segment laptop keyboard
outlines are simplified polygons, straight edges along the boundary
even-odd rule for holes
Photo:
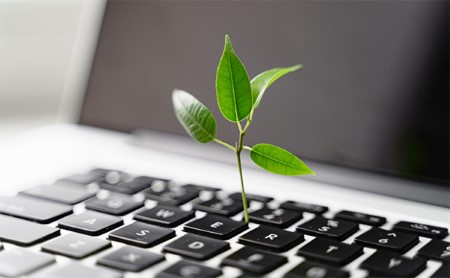
[[[0,197],[0,277],[30,276],[35,277],[126,277],[154,268],[155,277],[254,277],[268,275],[274,277],[350,277],[359,269],[370,276],[411,277],[426,273],[426,277],[449,277],[450,242],[444,240],[448,235],[448,228],[405,221],[392,223],[384,216],[346,210],[333,212],[324,204],[311,204],[295,200],[275,200],[271,197],[248,194],[247,198],[250,208],[250,225],[242,221],[242,197],[239,192],[231,193],[210,186],[190,184],[177,185],[168,180],[144,176],[135,177],[127,173],[102,169],[96,169],[84,174],[78,174],[58,181],[54,184],[36,186],[11,197]],[[299,264],[285,268],[293,255],[301,259]],[[428,265],[434,265],[434,271],[427,271]],[[95,263],[84,263],[90,257]],[[176,260],[167,261],[168,255]],[[393,229],[386,229],[386,224]]]

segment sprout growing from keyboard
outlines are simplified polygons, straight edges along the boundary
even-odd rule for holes
[[[246,69],[234,51],[229,36],[226,35],[223,53],[218,66],[216,76],[216,95],[219,108],[223,116],[229,121],[237,124],[240,136],[233,145],[216,138],[216,122],[210,110],[193,96],[182,90],[174,90],[172,96],[173,104],[176,116],[189,135],[194,139],[201,143],[215,142],[233,151],[236,155],[240,179],[245,222],[249,223],[249,218],[245,193],[241,157],[241,151],[246,150],[250,151],[250,156],[254,163],[266,170],[273,173],[290,176],[315,173],[296,156],[286,150],[270,144],[257,144],[252,147],[243,145],[243,140],[253,120],[254,113],[267,89],[278,79],[286,74],[301,69],[301,65],[284,68],[275,68],[259,74],[250,81]]]

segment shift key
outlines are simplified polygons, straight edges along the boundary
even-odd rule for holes
[[[67,205],[60,204],[24,196],[16,195],[18,196],[0,198],[0,213],[9,215],[40,223],[46,224],[54,221],[58,219],[71,213],[72,211],[72,207]]]

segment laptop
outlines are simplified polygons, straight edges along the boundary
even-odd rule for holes
[[[448,48],[448,3],[443,1],[105,1],[85,1],[61,108],[70,116],[78,119],[76,124],[50,126],[30,131],[0,144],[2,179],[0,190],[0,277],[395,277],[449,277],[450,239],[449,183]],[[246,138],[246,144],[269,143],[281,146],[301,157],[317,176],[284,177],[262,171],[244,154],[244,177],[250,213],[250,224],[244,224],[238,171],[233,153],[219,145],[197,143],[187,136],[175,116],[171,102],[171,92],[176,88],[190,92],[209,107],[216,116],[219,138],[233,144],[237,134],[234,125],[222,119],[215,100],[215,74],[226,34],[230,34],[236,52],[245,64],[250,77],[271,68],[302,64],[303,68],[282,78],[267,91]]]

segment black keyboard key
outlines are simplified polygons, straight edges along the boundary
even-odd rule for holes
[[[251,202],[253,201],[257,202],[266,203],[270,202],[275,199],[271,197],[270,197],[252,194],[246,194],[246,198],[247,202]],[[229,195],[228,198],[229,198],[241,201],[242,203],[242,194],[241,192],[237,192]]]
[[[426,260],[420,259],[411,259],[403,257],[391,252],[383,251],[378,251],[363,262],[360,267],[364,269],[368,270],[371,275],[379,276],[398,277],[413,277],[417,275],[425,269],[426,265]]]
[[[356,245],[351,245],[332,240],[319,238],[316,238],[304,246],[298,251],[298,255],[302,256],[308,259],[312,260],[341,266],[347,264],[356,258],[363,254],[363,247]]]
[[[152,183],[156,178],[149,177],[143,176],[137,177],[135,178],[129,175],[123,173],[117,172],[111,172],[102,179],[97,182],[99,186],[103,189],[109,190],[115,192],[130,195],[134,194],[150,187]]]
[[[86,234],[91,235],[98,235],[102,234],[119,226],[123,225],[123,220],[117,217],[91,211],[87,211],[78,215],[72,215],[64,218],[59,221],[58,226],[64,229]]]
[[[0,213],[10,215],[28,220],[34,221],[40,223],[46,224],[54,221],[71,213],[72,213],[72,208],[69,206],[28,197],[17,195],[18,196],[10,197],[0,198]]]
[[[40,253],[33,252],[26,249],[20,248],[16,248],[10,249],[4,252],[0,252],[0,277],[17,277],[25,275],[31,272],[39,269],[55,262],[54,257],[48,254]]]
[[[95,198],[88,200],[85,204],[86,208],[92,210],[114,215],[124,215],[141,207],[144,205],[144,201],[136,201],[130,197],[123,195],[124,196],[116,195],[112,195],[104,199]]]
[[[7,216],[0,215],[0,240],[23,246],[29,246],[34,244],[54,237],[59,235],[60,233],[59,229],[15,218]]]
[[[156,278],[192,278],[196,277],[209,278],[214,278],[223,274],[221,270],[205,266],[195,263],[183,260],[176,263],[168,268],[164,270],[160,273],[156,275]]]
[[[82,185],[87,185],[96,181],[97,181],[105,176],[109,171],[110,170],[100,169],[94,169],[87,173],[82,174],[78,174],[59,180],[60,181],[65,182],[74,183]]]
[[[358,244],[370,247],[377,248],[386,249],[392,251],[403,253],[410,249],[419,242],[419,238],[415,235],[394,231],[385,230],[378,228],[372,228],[372,229],[361,235],[356,238],[355,241]]]
[[[244,247],[227,257],[222,261],[222,264],[225,265],[239,268],[245,272],[261,275],[269,272],[288,262],[286,257],[247,247]]]
[[[169,206],[163,205],[157,205],[156,207],[137,213],[134,217],[134,219],[145,222],[161,226],[170,227],[174,227],[179,225],[196,216],[194,211],[185,211],[176,207]]]
[[[164,260],[165,259],[163,255],[150,252],[146,251],[141,248],[134,247],[130,246],[125,246],[101,258],[97,262],[97,264],[117,269],[123,271],[138,272],[143,270]]]
[[[430,242],[419,250],[417,254],[422,257],[430,259],[438,260],[443,261],[450,262],[450,242],[443,241],[439,240],[431,240]]]
[[[332,219],[328,219],[318,216],[313,219],[298,226],[297,229],[298,232],[302,232],[309,235],[317,236],[326,237],[338,240],[343,240],[347,238],[351,235],[358,231],[359,227],[357,223],[350,222],[339,220]]]
[[[94,196],[96,194],[87,190],[89,189],[79,186],[72,186],[65,184],[53,184],[51,185],[41,185],[25,190],[19,193],[23,194],[58,202],[70,205],[76,204]]]
[[[259,227],[243,235],[239,239],[239,243],[253,247],[255,247],[270,251],[277,252],[283,252],[290,249],[298,244],[304,240],[303,234],[287,231],[280,229],[272,227],[260,225]]]
[[[76,233],[69,233],[44,243],[41,247],[43,251],[61,255],[73,258],[80,259],[88,256],[99,251],[107,248],[111,246],[110,241],[102,239],[95,237],[88,236]]]
[[[292,269],[282,277],[287,278],[331,278],[350,277],[350,273],[346,271],[310,262],[305,261]]]
[[[167,205],[176,206],[182,205],[198,197],[199,193],[197,192],[189,191],[182,187],[172,186],[168,181],[158,180],[152,183],[151,187],[143,191],[146,198],[157,201],[159,203]]]
[[[242,201],[236,200],[229,198],[224,199],[212,198],[212,199],[195,204],[194,205],[194,209],[212,213],[227,216],[232,216],[242,211],[243,207]]]
[[[279,205],[282,208],[291,210],[308,212],[316,214],[322,214],[328,211],[328,207],[314,204],[299,202],[289,201],[287,201]]]
[[[245,222],[235,221],[231,219],[215,215],[208,214],[204,218],[198,219],[186,224],[184,227],[184,231],[189,232],[220,239],[228,239],[240,233],[248,228],[248,226]]]
[[[338,212],[335,216],[335,218],[359,223],[378,227],[384,225],[386,222],[386,218],[384,217],[377,216],[363,213],[345,210]]]
[[[302,212],[288,210],[279,208],[275,209],[272,209],[265,207],[261,209],[250,213],[249,216],[250,221],[255,222],[261,224],[265,224],[274,226],[282,228],[285,228],[289,226],[302,219]]]
[[[179,238],[165,246],[164,245],[163,251],[169,252],[199,260],[205,260],[210,258],[229,249],[229,243],[227,242],[209,238],[192,234],[187,234],[180,238]]]
[[[189,191],[198,192],[205,191],[212,192],[216,192],[221,190],[220,188],[207,186],[194,184],[186,184],[182,186],[185,189]]]
[[[393,229],[395,230],[412,233],[416,234],[416,235],[430,238],[441,239],[445,238],[448,234],[448,230],[447,228],[428,225],[417,223],[411,222],[401,221],[395,224]]]
[[[450,264],[443,264],[436,272],[435,271],[431,277],[432,278],[446,278],[450,277]]]
[[[120,228],[112,232],[108,235],[109,239],[140,247],[147,248],[156,245],[169,239],[175,237],[175,231],[171,229],[152,225],[140,222],[135,222],[131,224]]]

